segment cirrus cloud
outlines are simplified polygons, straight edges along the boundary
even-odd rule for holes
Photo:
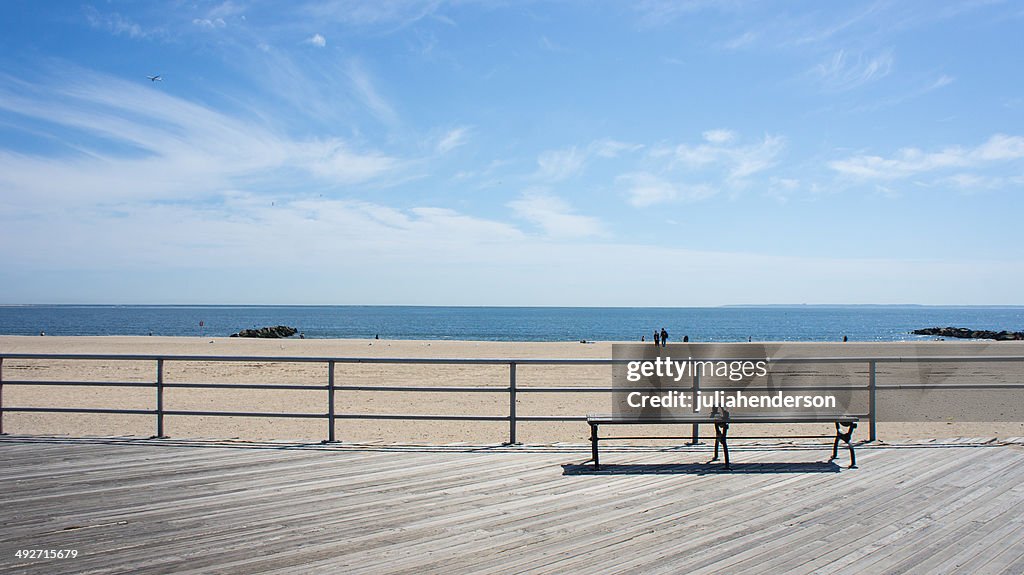
[[[927,152],[915,147],[902,148],[890,157],[868,154],[861,154],[830,162],[829,167],[841,175],[859,179],[872,180],[894,180],[903,179],[923,174],[947,170],[980,169],[995,163],[1024,159],[1024,137],[996,133],[985,142],[975,147],[951,146],[935,151]]]
[[[570,205],[564,200],[541,190],[532,190],[523,193],[519,198],[507,203],[518,216],[541,228],[548,236],[558,238],[574,238],[599,235],[603,234],[603,227],[599,220],[593,217],[576,214]]]

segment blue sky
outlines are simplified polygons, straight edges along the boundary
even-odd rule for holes
[[[1024,6],[1016,2],[441,2],[14,2],[0,6],[0,303],[202,303],[689,306],[771,303],[1023,304],[1024,252],[1019,237],[1024,200],[1024,91],[1020,71]]]

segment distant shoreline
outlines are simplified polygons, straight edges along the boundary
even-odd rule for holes
[[[235,337],[228,335],[167,335],[107,334],[101,335],[87,334],[83,335],[47,334],[42,335],[0,334],[0,343],[6,338],[15,338],[23,340],[59,339],[82,340],[92,339],[105,340],[125,339],[154,342],[163,340],[176,341],[250,341],[271,343],[276,342],[380,342],[467,344],[536,344],[569,345],[621,344],[654,345],[651,340],[532,340],[433,338],[421,338],[323,337],[307,336],[303,338],[296,336],[281,338]],[[850,340],[844,343],[841,339],[821,340],[804,339],[800,340],[711,340],[669,341],[669,345],[706,344],[832,344],[843,343],[861,345],[917,344],[926,343],[947,344],[962,343],[1024,343],[1022,340],[1001,340],[978,338],[962,338],[916,335],[911,338],[887,340]]]
[[[9,307],[81,307],[104,308],[240,308],[377,308],[454,309],[577,309],[582,310],[595,309],[621,310],[628,309],[672,310],[727,309],[732,308],[747,309],[770,308],[916,308],[989,309],[1024,309],[1024,304],[933,304],[899,303],[882,304],[876,303],[816,303],[812,304],[794,303],[768,304],[727,304],[696,306],[579,306],[553,305],[514,305],[398,304],[242,304],[218,303],[200,304],[188,303],[0,303],[0,308]]]
[[[243,330],[283,325],[295,328],[308,339],[361,339],[377,337],[396,339],[455,341],[536,341],[555,342],[652,340],[654,331],[667,330],[673,343],[688,336],[690,341],[715,342],[774,341],[808,342],[853,341],[924,341],[928,336],[912,336],[911,331],[930,326],[968,325],[972,330],[1019,331],[1024,327],[1024,307],[857,306],[732,306],[705,308],[472,307],[400,306],[246,306],[30,305],[0,307],[0,333],[8,335],[113,335],[225,337]]]

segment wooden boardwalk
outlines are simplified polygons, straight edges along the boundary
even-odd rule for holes
[[[385,446],[254,444],[174,440],[29,438],[0,437],[0,573],[476,573],[1024,573],[1024,445],[955,440],[896,446],[864,446],[858,449],[859,469],[849,470],[824,462],[829,448],[820,446],[735,446],[731,474],[705,464],[710,448],[609,448],[602,458],[608,470],[590,471],[587,446],[406,448]],[[18,560],[14,553],[19,549],[78,549],[77,559]]]

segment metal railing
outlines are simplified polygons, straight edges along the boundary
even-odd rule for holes
[[[611,386],[517,386],[517,365],[610,365],[630,361],[623,359],[506,359],[309,357],[171,355],[67,354],[0,353],[0,434],[3,434],[3,417],[5,412],[151,415],[155,417],[156,438],[165,438],[164,420],[165,416],[210,416],[327,419],[327,442],[336,442],[335,424],[338,419],[495,421],[508,422],[508,444],[517,444],[517,427],[519,422],[584,421],[587,415],[518,415],[516,409],[517,395],[523,393],[608,393],[622,390]],[[346,391],[372,392],[505,393],[508,398],[507,415],[350,413],[337,413],[336,408],[336,393]],[[508,386],[437,386],[337,385],[334,370],[338,364],[508,365]],[[202,389],[287,390],[327,391],[326,412],[316,413],[226,411],[170,410],[164,408],[164,391],[170,388]],[[328,368],[326,385],[203,383],[165,382],[164,367],[166,362],[235,362],[324,364]],[[1024,389],[1024,384],[920,384],[878,385],[877,366],[882,363],[939,362],[1023,362],[1024,356],[924,356],[920,357],[843,357],[771,358],[771,363],[832,363],[867,364],[867,381],[861,385],[817,385],[799,386],[802,391],[866,391],[868,395],[868,413],[847,414],[868,419],[870,442],[877,439],[877,389]],[[155,409],[136,409],[4,406],[3,386],[54,386],[155,388]],[[155,380],[151,382],[16,380],[3,379],[4,359],[151,361],[155,362]],[[701,387],[700,374],[695,372],[690,386],[676,389],[695,393],[734,389],[719,387]],[[692,441],[698,443],[698,425],[693,424]],[[725,358],[726,361],[746,361],[742,358]]]

